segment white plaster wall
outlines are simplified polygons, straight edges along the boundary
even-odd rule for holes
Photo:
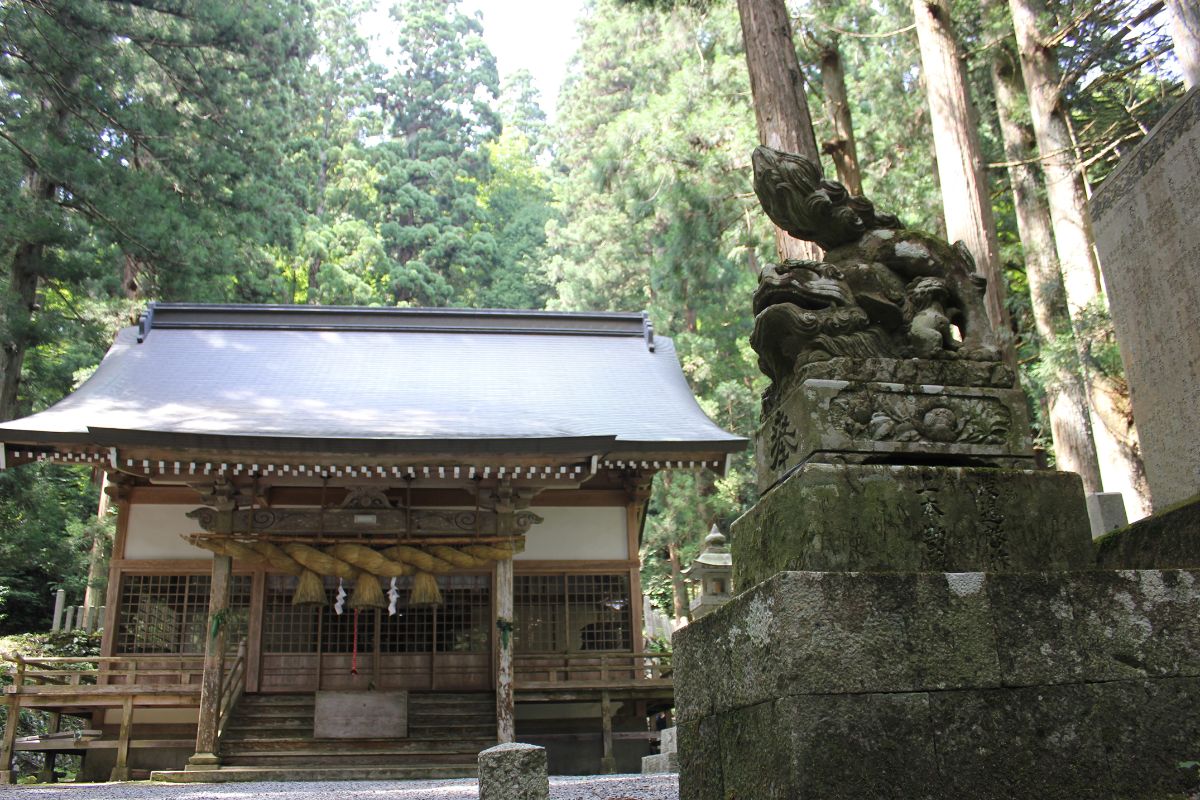
[[[545,519],[543,523],[532,526],[527,536],[525,551],[516,556],[516,560],[624,560],[629,558],[626,529],[626,512],[624,507],[533,507],[532,511]],[[124,557],[128,559],[204,559],[212,557],[210,552],[190,545],[180,535],[200,532],[199,523],[184,516],[194,505],[136,504],[131,507]]]
[[[124,557],[128,559],[202,559],[211,558],[212,552],[191,545],[182,539],[180,535],[201,532],[199,523],[186,517],[186,513],[196,507],[191,505],[145,504],[133,504],[130,509]]]
[[[626,511],[624,507],[534,507],[530,509],[545,520],[531,527],[526,537],[525,551],[516,556],[514,560],[624,560],[629,558],[626,528]]]

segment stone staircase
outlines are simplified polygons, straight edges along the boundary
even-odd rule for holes
[[[311,694],[248,694],[239,701],[220,741],[221,768],[217,770],[173,770],[152,772],[152,780],[191,782],[334,780],[400,780],[475,777],[478,752],[495,744],[496,723],[494,694],[488,693],[409,693],[408,738],[372,739],[315,739],[313,733],[315,697]]]

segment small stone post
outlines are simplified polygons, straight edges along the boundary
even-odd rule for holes
[[[55,598],[52,627],[52,631],[57,632],[62,627],[66,596],[65,589],[59,589],[55,594]]]
[[[65,617],[62,629],[65,632],[70,632],[75,627],[74,624],[75,606],[68,606],[66,609]]]
[[[546,750],[542,747],[521,743],[504,743],[480,752],[478,759],[479,781],[479,800],[549,800],[549,787]]]

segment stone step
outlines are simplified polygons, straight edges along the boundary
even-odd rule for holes
[[[445,739],[478,738],[495,735],[496,725],[494,721],[488,724],[468,725],[458,725],[431,727],[418,727],[410,725],[408,732],[410,738],[427,739]]]
[[[222,742],[222,752],[230,754],[246,754],[256,752],[284,753],[319,750],[325,752],[340,750],[369,753],[401,753],[417,751],[428,752],[475,752],[495,745],[494,734],[476,739],[413,739],[341,740],[315,739],[311,737],[279,738],[248,738]]]
[[[222,737],[222,741],[234,742],[244,738],[253,738],[257,739],[270,738],[290,739],[297,738],[312,738],[313,728],[311,724],[306,726],[292,726],[288,727],[276,726],[255,726],[239,728],[227,727]]]
[[[479,751],[391,753],[374,754],[355,751],[339,752],[320,750],[306,752],[284,753],[268,753],[260,752],[222,756],[222,764],[230,766],[293,767],[318,766],[358,766],[362,767],[449,764],[476,764]]]
[[[255,727],[284,727],[305,726],[311,729],[315,719],[311,716],[261,716],[235,715],[230,720],[227,726],[228,729],[241,729]]]
[[[259,693],[257,694],[243,694],[239,701],[239,705],[301,705],[315,705],[315,695],[310,693],[287,694]]]
[[[478,777],[476,764],[423,764],[402,766],[326,767],[301,768],[297,767],[230,767],[213,770],[165,770],[152,772],[150,778],[154,781],[182,783],[214,783],[260,781],[280,782],[287,781],[413,780],[424,780]]]

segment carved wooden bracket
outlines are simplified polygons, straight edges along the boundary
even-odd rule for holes
[[[370,506],[354,508],[319,509],[311,508],[281,509],[245,509],[232,512],[232,532],[240,534],[345,534],[390,533],[414,536],[429,534],[471,534],[526,533],[534,525],[543,522],[541,517],[527,510],[513,513],[511,529],[506,529],[499,513],[490,510],[417,509],[409,510]],[[197,521],[202,529],[209,532],[218,531],[219,510],[211,507],[201,507],[188,512],[187,516]]]

